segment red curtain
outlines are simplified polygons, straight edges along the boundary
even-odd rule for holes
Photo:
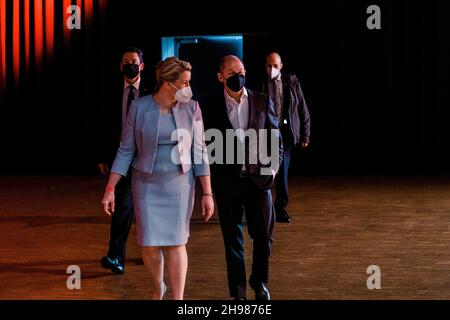
[[[43,56],[44,37],[43,36],[43,0],[34,0],[34,34],[35,58],[36,66],[38,70],[41,68]]]
[[[107,2],[103,0],[95,1],[87,0],[0,0],[0,93],[6,91],[9,84],[19,88],[21,79],[20,75],[30,73],[30,67],[35,64],[37,73],[43,71],[47,64],[51,64],[55,48],[55,42],[60,43],[61,39],[55,39],[55,19],[62,19],[63,35],[63,42],[66,46],[70,45],[72,33],[80,30],[67,28],[66,21],[74,13],[70,10],[67,14],[68,7],[76,5],[80,8],[83,19],[81,28],[88,32],[92,25],[94,5],[98,6],[100,11],[104,11]],[[7,16],[12,12],[12,18],[8,21]]]
[[[50,60],[53,54],[54,44],[54,18],[55,14],[54,9],[54,0],[45,0],[45,42],[46,56],[50,58]]]
[[[6,88],[6,0],[0,0],[0,91],[3,92]]]

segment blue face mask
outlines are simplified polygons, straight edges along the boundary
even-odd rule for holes
[[[227,79],[226,80],[227,87],[234,92],[238,92],[245,86],[246,80],[245,76],[241,74],[237,73],[234,74]]]

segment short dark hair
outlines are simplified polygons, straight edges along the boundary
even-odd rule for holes
[[[125,53],[129,53],[133,52],[138,54],[140,61],[140,63],[143,63],[144,61],[144,54],[142,50],[140,48],[136,47],[129,47],[125,49],[122,52],[121,58],[123,58],[123,56]]]

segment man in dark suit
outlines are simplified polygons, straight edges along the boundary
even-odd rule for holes
[[[101,173],[107,175],[113,162],[120,143],[121,130],[127,115],[131,102],[141,96],[146,95],[146,90],[141,82],[141,72],[144,68],[143,53],[139,48],[130,47],[123,52],[120,65],[120,69],[123,75],[123,80],[114,90],[106,89],[104,101],[100,115],[99,124],[98,162],[98,166]],[[125,270],[126,244],[134,216],[131,187],[131,171],[127,176],[119,182],[115,190],[116,202],[115,212],[112,216],[110,234],[109,249],[107,255],[101,259],[101,264],[105,269],[110,269],[115,273],[122,274]]]
[[[302,148],[306,148],[309,146],[311,121],[309,111],[297,76],[283,71],[283,65],[279,53],[273,52],[266,57],[266,63],[267,79],[263,86],[263,92],[268,93],[274,103],[280,126],[281,133],[283,140],[283,160],[276,178],[276,197],[275,204],[276,218],[277,222],[281,222],[290,223],[292,220],[286,209],[288,202],[288,174],[290,163],[292,148],[300,143]]]
[[[244,209],[249,233],[253,240],[253,257],[252,272],[249,282],[254,291],[257,300],[270,300],[268,287],[269,261],[274,223],[274,216],[271,189],[282,154],[281,139],[274,107],[268,95],[251,91],[245,88],[245,69],[240,59],[235,56],[227,56],[222,59],[217,77],[224,87],[223,91],[207,103],[204,109],[205,128],[220,132],[225,141],[219,145],[216,140],[209,145],[212,184],[216,199],[226,255],[228,282],[230,296],[236,299],[246,299],[246,276],[244,258],[243,224],[242,220]],[[262,160],[261,154],[266,147],[270,155],[270,162]],[[250,137],[253,132],[255,140],[251,143],[246,142],[246,136]],[[212,159],[213,153],[224,157]],[[239,161],[239,154],[243,155],[243,161]],[[262,133],[266,128],[267,136]],[[210,149],[214,145],[215,150]],[[229,134],[232,133],[232,140]]]

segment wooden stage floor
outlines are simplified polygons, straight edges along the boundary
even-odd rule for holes
[[[271,261],[271,280],[269,285],[273,299],[450,299],[450,177],[446,176],[402,177],[298,177],[291,180],[291,201],[289,210],[293,218],[293,224],[276,224]],[[109,233],[109,218],[102,213],[100,202],[105,181],[101,176],[2,176],[0,180],[0,299],[148,299],[151,294],[148,275],[141,263],[134,225],[129,239],[127,272],[123,275],[115,275],[101,268],[98,261],[106,252]],[[224,252],[218,220],[206,225],[195,218],[192,222],[190,241],[188,245],[189,267],[185,299],[228,299]],[[78,265],[81,269],[81,290],[67,290],[66,283],[68,276],[66,270],[69,265]],[[368,275],[365,270],[371,265],[378,265],[381,269],[381,290],[369,290],[366,285]],[[246,241],[247,265],[250,266],[251,245]],[[254,298],[249,289],[248,298]]]

